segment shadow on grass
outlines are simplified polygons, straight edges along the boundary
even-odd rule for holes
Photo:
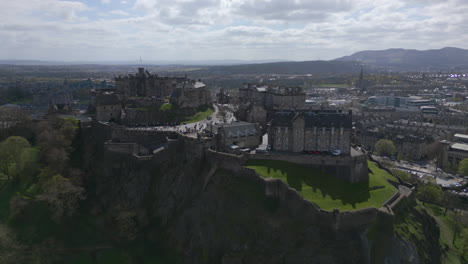
[[[369,181],[354,183],[348,182],[325,173],[318,169],[282,161],[262,160],[249,160],[246,165],[249,166],[263,167],[266,174],[261,173],[262,167],[257,170],[262,176],[267,177],[279,178],[288,184],[289,186],[302,194],[305,199],[312,200],[314,196],[324,198],[329,195],[333,200],[341,200],[344,205],[349,204],[356,209],[356,204],[368,201],[370,198]]]

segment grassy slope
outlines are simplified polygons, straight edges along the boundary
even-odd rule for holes
[[[351,210],[370,207],[379,207],[390,197],[396,192],[396,189],[386,181],[386,172],[381,170],[376,167],[373,170],[374,174],[369,174],[369,182],[352,183],[333,177],[324,173],[317,169],[282,161],[264,160],[249,160],[246,167],[254,169],[263,177],[268,178],[278,178],[282,180],[301,194],[304,199],[311,201],[319,207],[326,210],[332,210],[335,208],[342,210]],[[384,188],[369,191],[369,188],[375,186],[384,186]],[[369,162],[370,166],[374,164]]]
[[[455,240],[455,245],[452,244],[454,234],[452,212],[450,211],[444,216],[445,209],[433,204],[426,203],[424,206],[432,217],[435,219],[439,226],[440,230],[440,242],[442,247],[447,249],[447,254],[442,263],[453,264],[461,263],[460,258],[457,252],[457,248],[461,248],[461,240],[459,239]]]
[[[395,231],[397,235],[420,246],[429,244],[427,234],[424,234],[423,226],[421,222],[420,215],[413,212],[417,211],[421,213],[426,212],[436,220],[440,232],[440,236],[439,240],[440,246],[445,251],[445,255],[442,256],[441,263],[448,264],[459,264],[463,263],[460,258],[457,248],[461,248],[462,243],[461,239],[457,239],[454,246],[452,243],[454,233],[453,224],[453,217],[452,219],[453,212],[450,211],[444,216],[445,209],[437,205],[427,203],[423,204],[419,200],[412,211],[408,208],[400,208],[395,221]],[[428,251],[423,249],[422,251],[426,252]],[[426,255],[426,258],[431,257]]]
[[[209,108],[205,109],[207,110],[200,111],[195,114],[195,115],[187,117],[186,118],[183,122],[188,123],[193,123],[198,122],[205,119],[213,113],[213,109]]]
[[[371,171],[388,180],[390,180],[398,183],[398,179],[394,176],[379,168],[376,164],[372,162],[368,162],[368,166]]]

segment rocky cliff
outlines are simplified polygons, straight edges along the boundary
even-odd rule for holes
[[[137,239],[158,243],[174,252],[180,263],[383,263],[386,259],[394,263],[419,263],[414,245],[393,236],[393,216],[376,211],[371,221],[366,220],[361,224],[342,224],[335,228],[313,213],[307,204],[298,201],[295,193],[280,182],[281,186],[286,189],[283,200],[265,193],[264,179],[252,177],[247,171],[221,168],[212,160],[200,144],[195,141],[180,139],[149,159],[136,156],[106,151],[101,148],[88,156],[91,177],[89,185],[95,187],[93,213],[108,215],[106,228],[125,242]],[[110,133],[89,133],[99,135],[93,138],[98,141],[106,138]],[[122,212],[129,217],[122,219]]]

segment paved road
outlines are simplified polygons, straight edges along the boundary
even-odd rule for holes
[[[465,179],[461,177],[458,177],[452,174],[440,171],[438,171],[434,165],[430,164],[425,165],[421,167],[421,166],[415,164],[411,164],[407,162],[403,162],[391,161],[387,159],[386,162],[391,162],[397,167],[401,169],[417,175],[417,176],[421,178],[425,175],[431,176],[435,178],[437,183],[438,184],[445,187],[452,186],[456,184],[463,184],[465,181]],[[372,156],[376,159],[381,161],[386,160],[381,157],[377,156]]]
[[[128,128],[134,130],[158,131],[177,131],[185,134],[189,136],[196,137],[198,132],[199,133],[212,124],[219,124],[223,123],[221,119],[223,119],[219,115],[219,109],[218,105],[214,104],[215,111],[210,115],[211,119],[205,119],[197,122],[172,126],[158,126],[142,127]],[[226,118],[226,123],[228,123],[236,120],[232,112],[233,111],[227,111]]]

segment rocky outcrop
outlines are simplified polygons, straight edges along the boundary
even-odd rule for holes
[[[174,251],[181,263],[381,263],[388,257],[393,231],[393,214],[376,209],[368,210],[357,216],[349,213],[321,212],[280,181],[268,182],[246,170],[239,169],[227,158],[215,159],[194,139],[175,141],[149,159],[138,159],[138,157],[102,149],[89,164],[94,164],[94,212],[109,215],[109,233],[117,226],[112,219],[115,209],[124,207],[131,211],[137,227],[137,239],[157,242]],[[375,251],[379,246],[384,246],[385,251]],[[101,140],[107,140],[104,136],[112,133],[102,133]]]

